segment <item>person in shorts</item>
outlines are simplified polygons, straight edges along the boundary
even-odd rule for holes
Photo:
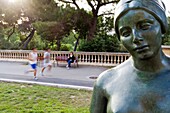
[[[35,48],[34,47],[30,53],[29,54],[29,58],[28,56],[29,63],[32,69],[26,71],[25,73],[33,72],[34,74],[34,80],[38,80],[37,75],[36,77],[37,71],[37,49]]]
[[[49,48],[45,50],[44,55],[43,67],[40,73],[41,76],[44,76],[44,73],[43,73],[46,68],[48,68],[48,71],[50,71],[52,67],[52,64],[50,60],[50,54],[51,50]]]

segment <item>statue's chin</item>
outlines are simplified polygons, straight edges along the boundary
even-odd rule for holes
[[[143,52],[136,54],[138,55],[132,56],[135,57],[138,59],[143,60],[147,60],[152,58],[156,56],[155,55],[154,52],[150,51],[146,51],[148,52]]]

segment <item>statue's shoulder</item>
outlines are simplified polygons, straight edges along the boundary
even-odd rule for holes
[[[167,61],[170,66],[170,55],[166,55]]]
[[[109,69],[101,73],[98,77],[95,84],[103,88],[108,84],[113,81],[114,81],[114,78],[115,80],[117,76],[123,76],[125,75],[121,75],[122,71],[125,71],[129,69],[130,65],[130,61],[128,60],[115,67]]]

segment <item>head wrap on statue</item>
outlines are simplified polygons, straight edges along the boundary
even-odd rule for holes
[[[167,31],[168,27],[167,18],[165,12],[165,7],[164,3],[160,0],[120,0],[120,1],[117,5],[115,10],[114,21],[114,25],[115,31],[118,36],[119,40],[120,38],[118,28],[118,22],[117,22],[121,16],[122,16],[130,10],[133,9],[142,9],[154,16],[159,22],[161,26],[162,32],[164,35]]]

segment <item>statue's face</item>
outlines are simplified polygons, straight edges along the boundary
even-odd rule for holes
[[[118,21],[118,28],[120,36],[120,39],[125,48],[129,51],[132,56],[139,59],[147,59],[152,57],[156,55],[161,47],[162,38],[161,27],[160,23],[158,22],[154,16],[149,13],[145,11],[140,9],[135,9],[137,10],[131,10],[129,11],[121,17]]]

